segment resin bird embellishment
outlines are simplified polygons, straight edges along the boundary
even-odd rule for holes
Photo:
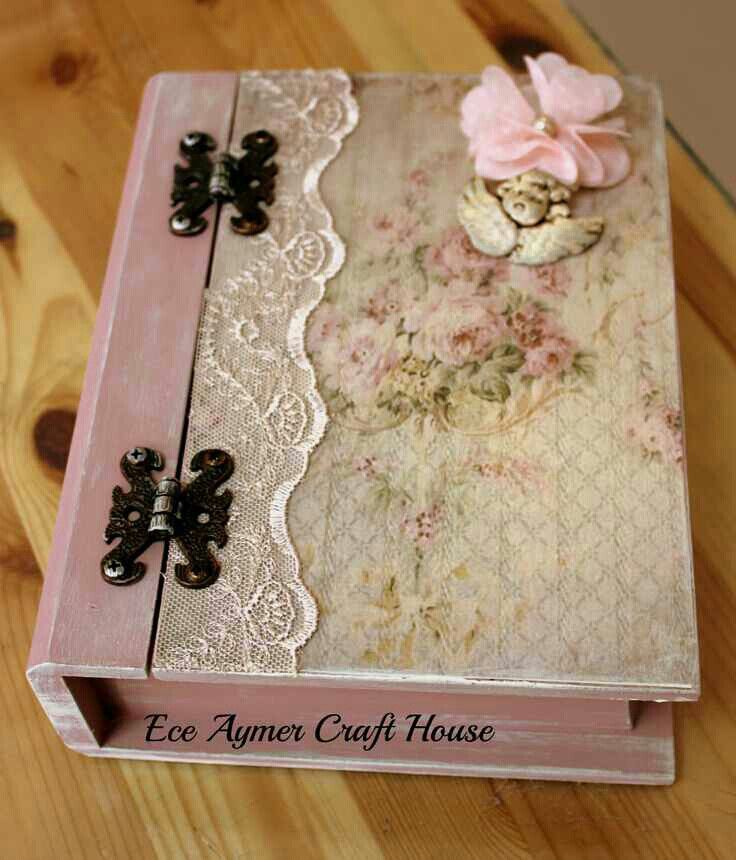
[[[467,184],[458,204],[458,217],[473,245],[481,252],[495,257],[508,256],[512,262],[525,265],[540,265],[549,264],[569,256],[579,254],[597,242],[603,231],[604,221],[599,217],[571,218],[568,203],[572,191],[552,177],[539,171],[532,170],[501,183],[493,192],[489,190],[484,180],[477,176]]]

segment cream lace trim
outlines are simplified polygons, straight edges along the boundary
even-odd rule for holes
[[[277,200],[269,210],[270,228],[259,237],[246,238],[220,233],[212,283],[206,295],[197,348],[185,466],[200,449],[214,446],[232,452],[237,469],[227,485],[234,493],[227,547],[218,554],[223,569],[217,583],[201,591],[186,590],[166,575],[153,668],[166,670],[265,673],[296,673],[298,652],[317,627],[317,606],[300,579],[299,563],[287,530],[286,509],[290,495],[305,473],[309,456],[327,427],[327,411],[317,391],[315,375],[304,349],[306,320],[323,295],[326,281],[340,271],[346,252],[318,189],[321,173],[340,151],[342,139],[357,125],[358,109],[348,76],[342,71],[245,73],[241,80],[239,103],[247,113],[248,130],[265,126],[279,138]],[[173,546],[168,569],[183,558]],[[186,467],[183,480],[192,478]]]

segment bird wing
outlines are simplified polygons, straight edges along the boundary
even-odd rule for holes
[[[519,232],[517,225],[506,215],[497,197],[488,191],[481,177],[476,177],[466,185],[458,204],[457,214],[474,247],[483,253],[493,256],[504,256],[510,253],[516,245]]]
[[[580,254],[597,242],[603,232],[603,219],[595,217],[586,218],[561,218],[534,227],[526,228],[520,231],[518,244],[510,257],[511,262],[528,265],[539,265],[552,263],[569,256]]]

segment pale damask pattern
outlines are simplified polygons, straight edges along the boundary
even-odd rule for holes
[[[196,357],[183,481],[192,479],[187,467],[196,451],[211,447],[223,448],[234,456],[235,472],[227,487],[234,493],[226,551],[217,552],[223,569],[215,585],[201,591],[183,589],[167,574],[153,666],[158,670],[294,673],[297,651],[315,630],[317,614],[314,601],[300,579],[298,562],[286,528],[286,504],[293,489],[304,473],[309,455],[323,434],[327,418],[303,344],[305,320],[322,295],[325,282],[341,268],[345,250],[317,188],[320,176],[358,120],[349,78],[340,71],[317,72],[244,74],[241,83],[233,138],[264,126],[279,139],[276,203],[269,208],[270,228],[258,237],[244,238],[228,231],[226,210],[221,220],[211,286],[206,292]],[[183,558],[173,546],[168,570]]]
[[[303,564],[303,578],[320,605],[320,625],[301,653],[300,670],[311,673],[583,684],[686,687],[697,681],[697,663],[683,451],[661,107],[653,86],[631,78],[624,83],[623,113],[631,132],[632,175],[612,189],[578,192],[576,211],[606,217],[606,230],[597,246],[578,257],[535,270],[482,256],[468,247],[456,221],[455,201],[473,171],[458,124],[458,106],[472,79],[422,75],[359,78],[360,124],[324,177],[323,193],[347,246],[346,266],[327,286],[325,298],[308,323],[307,341],[332,421],[289,505],[289,528]]]

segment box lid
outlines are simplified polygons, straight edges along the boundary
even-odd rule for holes
[[[593,248],[559,262],[534,268],[477,253],[458,222],[457,201],[473,170],[458,120],[459,104],[477,79],[469,76],[347,75],[340,72],[271,72],[226,76],[168,75],[154,83],[157,105],[142,126],[158,143],[137,154],[139,194],[126,231],[145,230],[146,240],[127,235],[127,257],[112,308],[103,304],[105,378],[85,386],[91,425],[78,447],[77,505],[63,508],[52,567],[64,551],[77,561],[60,599],[99,619],[89,651],[144,674],[153,635],[152,673],[163,678],[240,681],[275,673],[356,683],[439,684],[637,698],[694,698],[698,674],[662,111],[656,87],[636,78],[622,81],[632,172],[618,186],[575,193],[573,214],[603,216],[605,231]],[[128,588],[110,588],[98,574],[102,531],[119,456],[133,445],[150,446],[176,465],[182,444],[182,481],[194,480],[193,457],[204,449],[223,449],[234,457],[227,545],[215,551],[220,575],[208,589],[183,589],[174,571],[187,557],[173,542],[165,559],[161,593],[152,573]],[[198,237],[171,236],[166,203],[179,138],[196,126],[238,157],[243,136],[265,128],[278,139],[276,191],[266,232],[244,237],[231,229],[229,203]],[[57,604],[54,640],[58,654],[68,633]],[[133,627],[120,625],[114,614],[138,617]],[[134,264],[144,273],[138,282],[127,271]]]

